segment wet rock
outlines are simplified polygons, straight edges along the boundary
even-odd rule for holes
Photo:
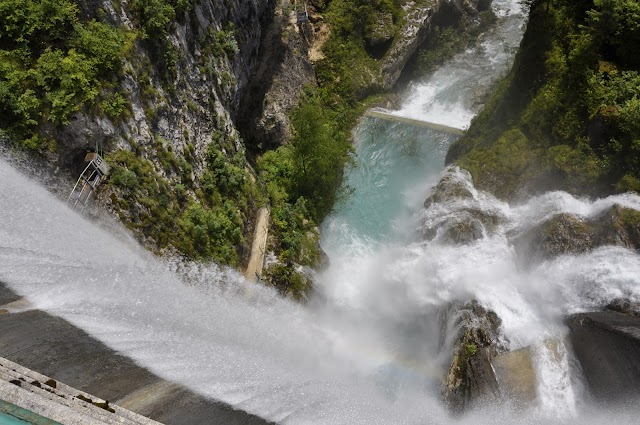
[[[621,313],[627,315],[633,316],[640,317],[640,302],[634,301],[627,299],[623,298],[619,298],[611,301],[606,307],[607,309]]]
[[[461,220],[449,225],[444,231],[443,236],[444,241],[456,244],[468,244],[480,239],[483,237],[483,226],[481,222],[472,218],[467,220]]]
[[[519,258],[540,261],[564,254],[577,254],[586,252],[593,248],[595,237],[593,227],[583,219],[571,214],[564,213],[555,216],[540,225],[535,227],[519,237],[513,243]]]
[[[536,397],[537,381],[529,346],[521,349],[497,355],[492,360],[492,365],[499,383],[500,392],[502,397],[509,400],[512,406],[522,409],[530,406],[534,404]],[[557,346],[558,342],[551,340],[547,344]]]
[[[495,400],[499,397],[499,387],[491,363],[492,358],[499,353],[505,351],[500,338],[500,331],[501,319],[492,311],[485,309],[476,300],[458,307],[456,323],[459,329],[454,345],[453,358],[446,375],[444,389],[444,401],[449,411],[455,414],[459,414],[470,409]]]
[[[635,210],[616,205],[594,218],[588,219],[567,213],[558,214],[546,221],[534,227],[523,234],[514,238],[513,243],[519,258],[528,263],[550,259],[560,255],[569,254],[582,254],[601,246],[611,245],[640,250],[640,211]]]
[[[471,177],[467,171],[455,167],[449,169],[434,188],[423,204],[428,211],[427,218],[423,224],[422,232],[425,240],[431,240],[439,236],[444,243],[465,244],[481,239],[486,235],[495,232],[502,221],[500,214],[496,211],[490,211],[477,200],[471,182]]]
[[[597,241],[598,245],[614,245],[621,246],[632,249],[640,250],[640,211],[618,205],[614,205],[613,207],[603,213],[596,219],[595,226],[597,230]]]
[[[640,317],[627,315],[613,311],[605,311],[577,314],[569,317],[566,321],[570,331],[570,338],[574,353],[581,365],[589,389],[594,399],[606,402],[629,400],[640,396],[640,344]]]
[[[471,181],[471,175],[465,170],[457,169],[459,170],[449,170],[432,190],[430,196],[424,201],[424,207],[428,208],[436,203],[442,204],[455,199],[469,199],[473,198],[473,194],[469,185],[468,181]],[[457,174],[462,174],[462,176],[467,178],[462,178]]]

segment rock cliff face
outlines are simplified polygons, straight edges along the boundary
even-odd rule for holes
[[[298,103],[298,99],[304,88],[317,86],[315,72],[309,55],[310,43],[313,37],[310,23],[298,27],[295,17],[282,3],[276,7],[275,17],[266,30],[259,49],[258,65],[243,96],[237,123],[248,143],[253,149],[262,150],[273,148],[290,141],[292,129],[289,120],[289,113]]]
[[[276,0],[235,1],[203,0],[194,3],[193,8],[182,16],[178,16],[169,41],[177,55],[175,74],[170,81],[162,81],[165,70],[158,67],[144,40],[136,41],[133,50],[128,56],[122,80],[122,91],[127,97],[131,112],[128,118],[116,121],[103,117],[93,116],[87,112],[76,113],[69,125],[60,130],[54,130],[59,141],[58,161],[61,166],[73,166],[85,151],[99,145],[104,149],[152,147],[154,139],[161,137],[176,152],[184,152],[188,144],[194,145],[196,154],[202,154],[217,128],[238,137],[230,120],[237,114],[242,96],[255,68],[260,42],[266,22],[270,20]],[[125,1],[116,11],[111,1],[86,1],[80,2],[80,13],[91,19],[101,10],[115,24],[134,29],[134,20]],[[225,49],[212,48],[223,36],[228,38],[229,47]],[[195,163],[195,171],[201,168]]]
[[[404,8],[407,12],[404,24],[396,37],[395,41],[382,59],[381,67],[383,79],[383,88],[387,90],[393,87],[400,77],[405,66],[424,42],[429,34],[430,26],[436,24],[448,25],[457,22],[462,15],[468,15],[472,19],[477,16],[479,12],[486,10],[490,7],[492,0],[414,0],[406,2]]]

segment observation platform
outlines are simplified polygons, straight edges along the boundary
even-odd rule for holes
[[[90,152],[85,157],[86,166],[81,174],[68,198],[67,203],[73,208],[78,208],[82,211],[87,204],[89,199],[101,181],[110,171],[110,167],[98,153],[94,152]]]

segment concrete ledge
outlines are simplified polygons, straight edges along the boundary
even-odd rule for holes
[[[0,357],[0,397],[6,401],[27,410],[65,425],[121,424],[126,425],[158,425],[159,423],[115,405],[111,405],[106,401],[59,382]]]

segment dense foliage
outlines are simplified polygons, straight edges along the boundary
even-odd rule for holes
[[[38,129],[44,122],[60,126],[68,123],[70,115],[86,105],[104,104],[109,114],[121,115],[125,109],[117,102],[117,94],[111,93],[113,79],[119,70],[126,46],[126,34],[110,25],[98,21],[80,22],[76,4],[69,0],[0,0],[0,95],[0,126],[24,147],[35,149],[52,144],[52,140],[42,136]]]
[[[262,196],[247,174],[244,151],[240,150],[231,156],[224,153],[233,151],[233,140],[224,133],[220,132],[215,134],[207,149],[203,172],[200,177],[195,178],[191,164],[198,162],[193,156],[193,148],[187,149],[185,156],[173,153],[162,139],[157,139],[155,145],[156,152],[148,152],[144,155],[154,158],[162,165],[165,175],[158,174],[151,161],[128,151],[120,150],[110,153],[106,159],[114,166],[108,183],[112,188],[112,203],[118,209],[121,219],[128,227],[152,238],[153,245],[160,249],[172,249],[191,259],[212,260],[236,266],[240,265],[243,255],[251,241],[245,241],[244,233],[252,219],[252,215],[262,201]]]
[[[499,196],[510,198],[522,191],[533,191],[559,188],[579,193],[598,194],[640,190],[640,60],[637,54],[640,43],[640,4],[633,0],[544,0],[533,2],[530,22],[512,72],[497,89],[491,102],[472,124],[467,136],[461,139],[450,152],[449,160],[458,159],[459,163],[471,171],[478,186],[494,190]]]
[[[277,242],[276,249],[282,262],[315,266],[320,263],[321,257],[317,244],[319,236],[315,227],[331,210],[342,193],[343,169],[352,158],[351,130],[369,103],[378,100],[373,95],[380,92],[380,65],[374,54],[368,49],[366,39],[376,25],[380,13],[392,16],[393,32],[403,16],[400,0],[334,0],[330,2],[316,2],[327,8],[322,11],[331,31],[331,35],[322,50],[326,57],[315,65],[319,86],[310,88],[301,96],[299,105],[290,116],[294,131],[291,143],[264,154],[258,161],[258,172],[265,183],[271,204],[273,229]],[[293,279],[300,283],[306,280],[300,276],[289,279],[280,267],[269,272],[275,286],[283,290],[282,282]],[[299,297],[302,290],[290,288],[294,297]]]

